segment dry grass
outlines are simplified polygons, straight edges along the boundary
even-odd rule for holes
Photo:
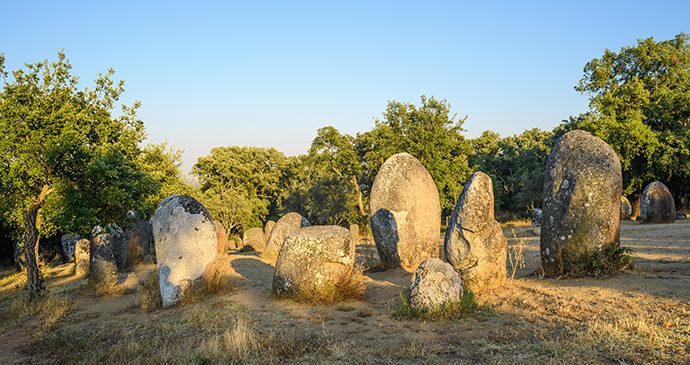
[[[531,227],[532,223],[531,219],[527,218],[523,218],[525,219],[516,219],[501,223],[501,227],[504,228],[510,228],[527,227]]]
[[[524,251],[527,246],[527,240],[523,237],[518,240],[515,244],[508,247],[508,259],[511,266],[512,271],[511,275],[511,279],[514,279],[517,270],[525,267]],[[517,238],[517,235],[514,230],[512,230],[514,238]]]
[[[278,297],[288,297],[298,302],[314,304],[330,304],[350,299],[362,299],[366,286],[364,282],[363,269],[360,265],[354,265],[335,279],[329,279],[321,286],[314,286],[309,288],[298,290],[290,295],[275,295]]]
[[[228,274],[228,269],[225,264],[219,263],[203,276],[202,279],[194,283],[188,288],[184,292],[180,300],[180,304],[189,304],[201,301],[211,296],[222,294],[230,293],[237,289],[233,279]]]
[[[151,270],[146,278],[141,282],[139,291],[136,296],[137,307],[146,312],[154,310],[162,307],[162,300],[160,292],[159,277],[157,270]]]
[[[62,295],[46,293],[34,300],[29,300],[25,293],[22,291],[13,296],[7,305],[2,307],[2,311],[0,311],[0,316],[3,320],[3,323],[12,326],[21,324],[27,320],[36,318],[40,319],[42,328],[50,328],[68,313],[73,303],[73,301]]]

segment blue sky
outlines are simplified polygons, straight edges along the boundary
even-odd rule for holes
[[[305,154],[318,128],[330,125],[350,135],[370,130],[390,100],[419,104],[421,94],[448,100],[459,117],[469,116],[464,126],[470,139],[488,129],[507,136],[535,127],[549,131],[563,120],[587,110],[588,98],[572,89],[583,75],[583,66],[608,48],[616,52],[642,38],[669,39],[681,32],[690,32],[690,1],[608,1],[569,2],[547,1],[469,1],[380,1],[180,2],[122,1],[110,3],[89,1],[14,1],[4,3],[0,12],[0,51],[6,55],[6,69],[13,70],[46,59],[54,61],[63,48],[83,86],[91,86],[97,74],[115,68],[115,78],[126,80],[122,103],[143,102],[138,116],[144,121],[150,143],[168,142],[184,151],[185,172],[213,147],[229,145],[275,147],[288,155]]]

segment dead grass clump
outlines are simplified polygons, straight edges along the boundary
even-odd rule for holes
[[[491,312],[491,307],[487,305],[480,306],[476,301],[473,292],[465,287],[465,291],[459,302],[444,303],[434,308],[423,308],[419,309],[412,307],[411,303],[409,290],[400,290],[400,296],[401,302],[394,313],[395,317],[399,319],[459,319],[467,317],[477,313],[487,313]]]
[[[23,292],[19,292],[11,299],[6,307],[2,308],[2,312],[0,312],[0,317],[4,321],[17,323],[33,317],[40,316],[44,326],[50,328],[60,319],[66,315],[71,307],[72,302],[63,296],[49,293],[40,296],[33,300],[28,299],[28,296]]]
[[[508,257],[512,270],[511,279],[514,279],[517,269],[521,269],[525,267],[524,252],[527,245],[527,240],[523,237],[517,241],[517,243],[508,247]],[[517,236],[514,230],[512,230],[514,237],[518,237]]]
[[[192,284],[184,292],[180,300],[180,304],[189,304],[201,301],[210,296],[229,293],[235,290],[236,286],[233,279],[228,274],[228,270],[226,264],[217,264],[215,267],[202,277],[202,279]]]
[[[148,276],[140,285],[140,289],[136,297],[137,306],[142,310],[146,312],[154,310],[162,307],[162,300],[160,292],[159,277],[157,270],[151,270]]]
[[[275,295],[279,297],[288,297],[299,302],[314,304],[330,304],[350,299],[362,299],[366,286],[364,282],[363,269],[360,265],[354,265],[335,279],[329,279],[324,285],[298,290],[290,295]]]
[[[532,222],[530,218],[525,218],[523,219],[515,219],[501,223],[501,227],[504,228],[511,228],[526,227],[530,227],[532,226]]]

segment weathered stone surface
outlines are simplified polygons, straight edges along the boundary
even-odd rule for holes
[[[445,303],[459,302],[464,292],[462,281],[457,273],[450,264],[444,262],[437,258],[430,258],[421,263],[413,275],[410,290],[410,303],[413,308],[418,309],[424,308],[431,309]]]
[[[642,194],[640,201],[640,215],[638,216],[638,220],[649,223],[671,223],[675,222],[676,214],[674,199],[667,187],[663,183],[656,181],[647,185]]]
[[[384,265],[390,267],[401,265],[408,270],[413,270],[426,259],[439,256],[440,212],[439,193],[430,174],[417,159],[406,153],[401,153],[392,156],[384,162],[377,175],[370,196],[370,226],[377,249]]]
[[[107,226],[103,227],[99,225],[95,226],[91,233],[91,241],[90,245],[91,261],[93,260],[93,255],[100,245],[108,247],[116,262],[118,270],[122,271],[126,267],[127,253],[125,234],[122,229],[115,224],[108,224]]]
[[[99,245],[93,247],[95,248],[89,264],[89,276],[88,285],[91,290],[102,290],[110,288],[117,284],[117,277],[118,269],[115,258],[107,245],[99,244]]]
[[[86,239],[81,239],[76,243],[75,250],[75,262],[79,262],[80,260],[84,260],[88,263],[90,260],[90,240]]]
[[[76,243],[82,238],[76,234],[66,234],[61,237],[61,241],[63,252],[64,257],[66,262],[70,262],[74,260],[74,255]]]
[[[620,231],[620,211],[622,184],[621,164],[614,150],[602,140],[584,131],[576,130],[565,134],[556,142],[547,161],[545,172],[543,211],[540,245],[543,270],[548,275],[554,275],[579,269],[584,264],[589,262],[593,255],[609,247],[618,247]]]
[[[215,266],[218,257],[217,238],[214,221],[205,207],[193,198],[185,195],[171,195],[160,202],[153,217],[153,229],[159,277],[159,282],[163,306],[167,307],[180,299],[186,289],[196,281],[201,279],[207,271]]]
[[[475,172],[465,184],[447,226],[444,242],[444,250],[445,258],[460,275],[467,287],[474,291],[486,288],[494,288],[504,284],[506,276],[507,241],[498,222],[494,219],[494,201],[492,179],[483,172]]]
[[[351,224],[349,228],[350,231],[353,237],[355,244],[358,244],[360,236],[360,230],[358,225],[356,224]]]
[[[228,236],[227,232],[223,226],[219,221],[215,220],[214,223],[216,231],[218,242],[218,255],[227,255],[229,247]]]
[[[272,231],[276,224],[277,223],[272,220],[268,220],[264,226],[265,239],[268,244],[270,236],[270,235]]]
[[[535,227],[540,227],[541,225],[541,221],[543,217],[543,210],[539,208],[536,208],[532,210],[531,214],[531,218],[532,226]]]
[[[310,226],[308,220],[297,213],[291,212],[280,218],[272,230],[266,245],[266,253],[270,255],[278,255],[281,247],[286,237],[292,232],[301,228]]]
[[[144,261],[145,256],[149,254],[153,240],[152,224],[150,220],[139,220],[141,221],[134,222],[132,227],[126,228],[125,235],[127,258],[127,266],[138,265]]]
[[[348,229],[337,226],[315,226],[301,228],[290,233],[285,239],[276,263],[273,281],[273,291],[278,294],[292,294],[298,291],[322,287],[329,280],[335,280],[345,272],[353,267],[355,258],[355,246],[350,233]]]
[[[632,214],[632,206],[630,202],[625,196],[621,196],[620,217],[621,221],[630,219]]]
[[[75,272],[76,275],[84,275],[89,273],[89,262],[83,259],[80,259],[76,265]]]
[[[253,227],[244,232],[243,237],[243,241],[244,247],[250,247],[256,251],[264,251],[266,248],[265,234],[263,229],[260,227]]]

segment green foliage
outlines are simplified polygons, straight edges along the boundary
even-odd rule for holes
[[[635,266],[635,261],[633,257],[634,251],[631,247],[622,247],[618,245],[614,245],[606,248],[603,250],[592,253],[589,260],[571,273],[568,273],[568,276],[577,277],[591,276],[596,277],[607,277],[616,274],[625,269],[631,269]]]
[[[153,183],[159,189],[147,196],[145,211],[146,215],[152,215],[159,202],[163,199],[173,194],[186,195],[193,195],[193,189],[191,185],[186,182],[181,170],[183,151],[170,146],[166,143],[157,144],[149,144],[145,146],[137,161],[142,171],[146,173]]]
[[[399,319],[461,319],[479,312],[487,313],[491,312],[491,307],[487,305],[481,306],[476,302],[473,291],[466,289],[459,302],[443,303],[433,308],[424,308],[418,309],[411,306],[410,299],[410,295],[409,290],[400,290],[400,298],[401,302],[398,306],[394,314]]]
[[[609,144],[618,153],[623,168],[624,194],[639,193],[647,183],[656,180],[665,182],[677,200],[690,193],[690,187],[686,182],[690,176],[690,97],[690,36],[681,32],[674,39],[657,42],[652,38],[638,40],[637,46],[623,47],[619,53],[606,50],[601,58],[594,59],[585,65],[584,76],[575,88],[578,92],[590,94],[590,112],[568,122],[571,126],[589,131]]]
[[[276,212],[280,191],[282,174],[287,161],[283,153],[278,151],[274,148],[263,148],[230,146],[213,148],[209,156],[199,158],[197,163],[192,167],[192,173],[198,177],[200,185],[199,201],[210,211],[214,218],[219,220],[230,233],[242,234],[248,228],[263,226],[263,222],[270,212]]]

